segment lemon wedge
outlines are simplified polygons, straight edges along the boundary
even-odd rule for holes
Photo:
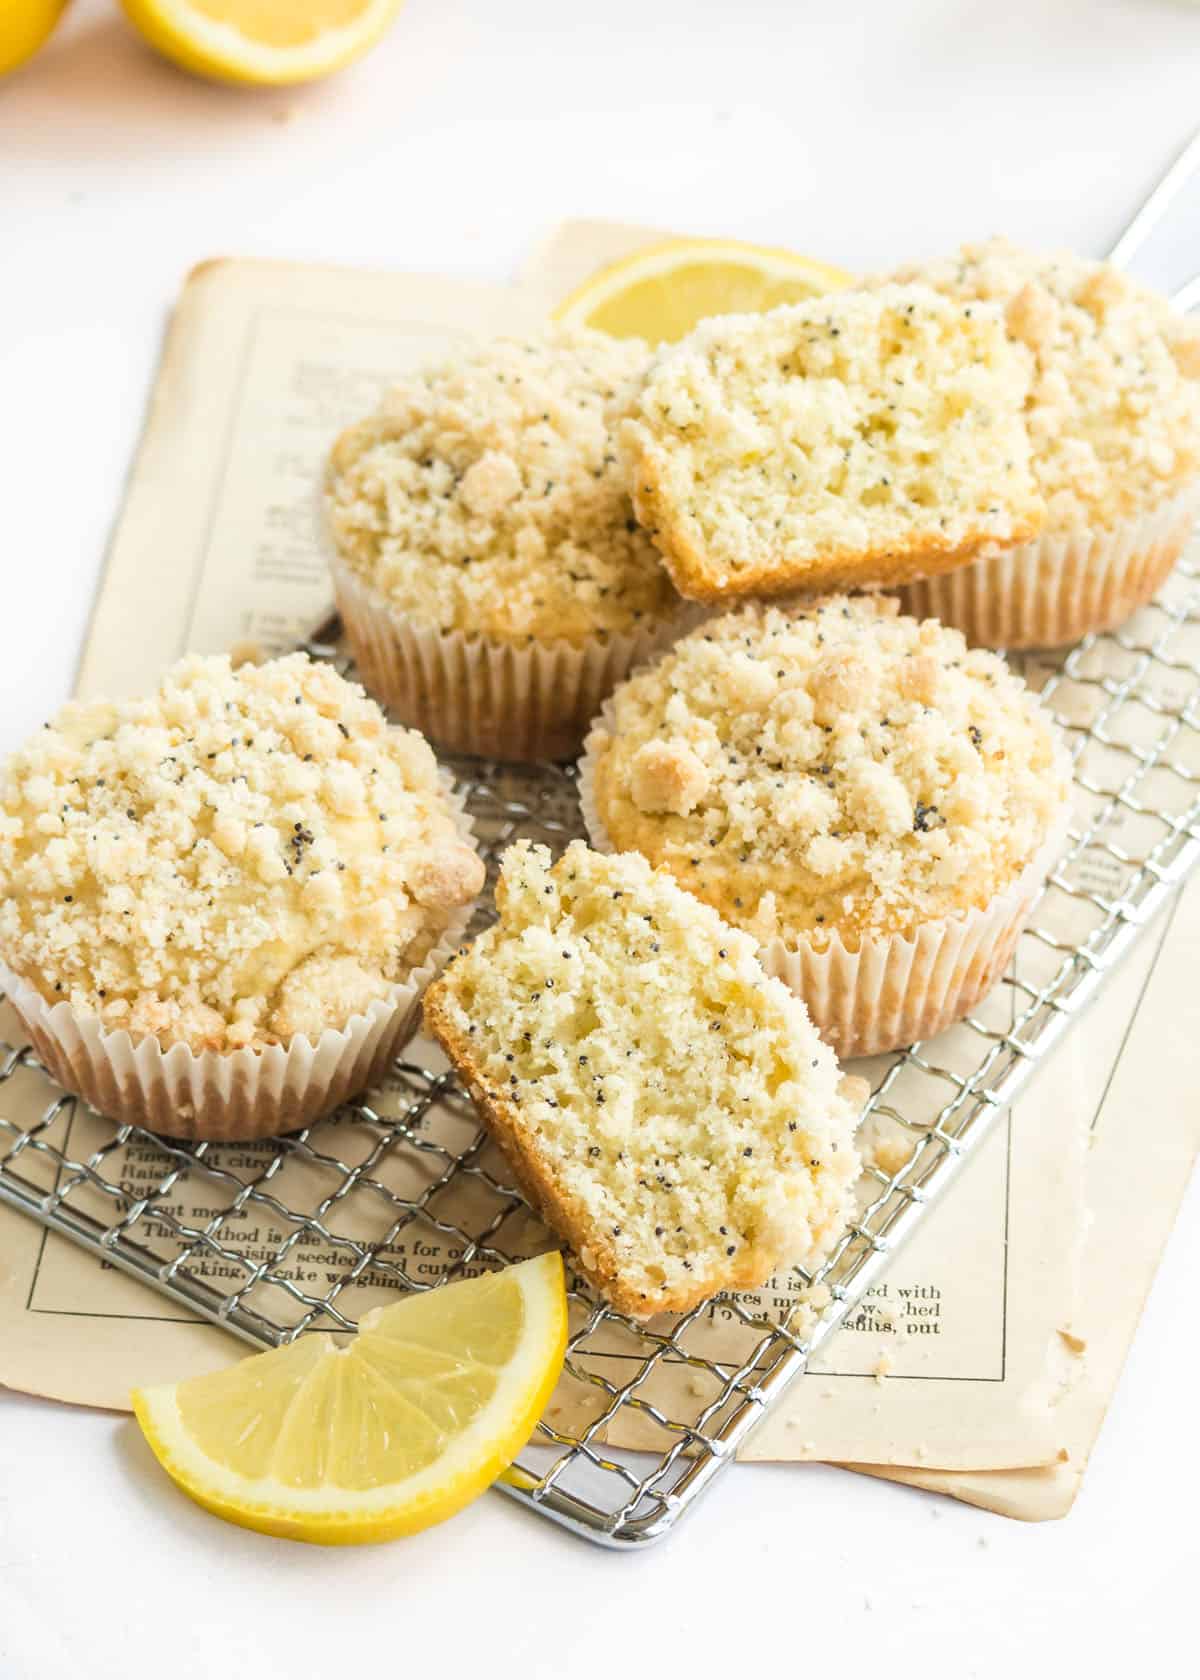
[[[53,32],[69,0],[7,0],[0,8],[0,76],[22,65],[38,51]]]
[[[373,46],[397,14],[402,0],[121,0],[127,16],[149,44],[183,68],[208,77],[241,84],[278,85],[311,80],[341,68]]]
[[[322,1544],[351,1544],[389,1539],[427,1528],[460,1510],[508,1466],[534,1429],[562,1369],[568,1329],[562,1258],[551,1254],[415,1296],[367,1315],[356,1337],[341,1342],[317,1333],[214,1373],[133,1393],[134,1413],[155,1456],[183,1491],[217,1516],[257,1531]]]
[[[674,239],[647,247],[597,272],[554,310],[555,320],[599,329],[617,337],[641,337],[653,343],[676,342],[707,316],[741,312],[758,312],[846,286],[853,280],[845,271],[789,251],[726,240]]]

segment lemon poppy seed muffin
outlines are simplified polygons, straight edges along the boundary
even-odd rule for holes
[[[368,685],[399,714],[447,746],[520,758],[573,749],[607,686],[654,643],[680,606],[652,543],[637,524],[614,433],[649,359],[645,345],[579,329],[551,328],[529,340],[501,339],[483,343],[396,385],[378,412],[341,434],[330,455],[324,496],[339,604]]]
[[[751,940],[637,856],[603,857],[576,841],[553,865],[547,849],[520,842],[505,853],[497,896],[500,920],[454,961],[426,996],[425,1018],[468,1084],[527,1195],[571,1245],[585,1274],[616,1307],[636,1318],[687,1309],[719,1290],[757,1288],[784,1264],[816,1265],[843,1230],[858,1164],[853,1142],[857,1097],[794,995],[763,971]]]
[[[639,516],[654,535],[679,591],[700,600],[898,581],[962,565],[987,541],[1013,542],[1032,534],[1041,523],[1042,503],[1029,468],[1030,445],[1022,414],[1032,370],[1031,354],[1008,338],[998,306],[960,304],[925,286],[844,291],[753,316],[728,316],[704,322],[678,345],[665,349],[649,372],[633,415],[622,428]]]
[[[628,483],[614,446],[613,423],[627,408],[649,358],[645,345],[579,329],[548,329],[539,339],[495,339],[393,387],[378,413],[342,433],[330,455],[327,494],[330,521],[341,557],[403,612],[442,630],[478,631],[502,638],[586,642],[598,632],[621,631],[671,610],[675,599],[652,544],[633,519]]]
[[[331,668],[298,654],[233,670],[228,658],[189,657],[172,668],[148,698],[71,704],[8,761],[0,777],[0,957],[16,981],[14,1000],[59,1079],[105,1111],[193,1134],[233,1135],[220,1091],[200,1079],[178,1115],[146,1112],[131,1068],[102,1090],[71,1050],[83,1030],[97,1055],[114,1034],[157,1076],[160,1059],[219,1074],[223,1060],[243,1053],[235,1108],[253,1109],[249,1055],[266,1078],[279,1052],[303,1038],[299,1061],[307,1066],[327,1034],[348,1036],[347,1047],[368,1068],[353,1023],[363,1023],[378,1061],[411,1016],[418,978],[463,927],[484,872],[444,791],[432,752],[418,735],[390,727],[376,704]],[[281,1123],[323,1101],[319,1091],[294,1088],[271,1118]]]
[[[709,622],[617,690],[587,745],[583,791],[594,840],[644,855],[757,939],[773,969],[798,983],[818,1027],[844,1054],[863,1054],[922,1037],[970,1007],[1006,960],[1030,897],[1025,875],[1062,820],[1070,779],[1054,728],[1016,676],[993,654],[968,650],[960,633],[899,616],[888,597],[834,598],[801,608],[753,604]],[[949,943],[1005,905],[996,936],[978,941],[973,979],[931,1004],[911,951],[935,929]],[[871,969],[890,952],[912,968],[903,987],[888,993],[888,1019],[878,1019],[877,998],[845,989],[846,961]],[[833,965],[842,976],[835,995],[822,996],[818,978]]]
[[[957,301],[1002,308],[1009,335],[1033,357],[1034,373],[1025,405],[1035,479],[1047,506],[1041,542],[984,559],[979,566],[950,580],[916,586],[908,598],[914,610],[933,611],[984,644],[1016,646],[1059,643],[1117,624],[1160,587],[1192,530],[1200,481],[1200,325],[1174,311],[1165,298],[1111,266],[1065,252],[1037,253],[998,239],[965,247],[953,257],[904,268],[881,283],[922,283]]]
[[[1200,473],[1200,325],[1175,312],[1164,297],[1110,265],[1065,252],[1035,253],[997,239],[964,247],[953,257],[903,268],[883,282],[921,283],[961,302],[981,301],[1002,308],[1009,335],[1029,349],[1036,366],[1024,408],[1033,445],[1032,468],[1047,507],[1047,526],[1062,528],[1083,521],[1106,525],[1151,506]]]

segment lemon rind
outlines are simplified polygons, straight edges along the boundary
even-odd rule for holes
[[[186,69],[238,83],[277,85],[314,79],[346,65],[373,46],[397,14],[403,0],[371,0],[360,19],[351,26],[323,31],[303,46],[282,48],[263,46],[230,25],[198,14],[185,0],[121,0],[127,14],[149,43]]]

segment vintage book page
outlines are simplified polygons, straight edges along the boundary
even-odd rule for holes
[[[1058,1406],[1064,1453],[1063,1461],[1049,1469],[985,1473],[896,1469],[876,1472],[1030,1521],[1064,1516],[1073,1502],[1126,1357],[1161,1253],[1200,1149],[1200,1107],[1195,1100],[1197,1055],[1179,999],[1194,994],[1194,954],[1200,947],[1200,881],[1190,883],[1090,1012],[1086,1033],[1090,1044],[1115,1046],[1090,1127],[1084,1183],[1090,1219],[1084,1240],[1081,1287],[1069,1344],[1078,1351],[1079,1376]],[[1156,1122],[1151,1132],[1144,1124],[1149,1102]]]
[[[332,600],[324,563],[313,540],[318,463],[341,427],[369,412],[393,377],[469,338],[526,328],[540,318],[540,306],[515,288],[422,277],[272,262],[212,261],[192,270],[170,328],[143,438],[97,601],[76,688],[80,695],[135,692],[153,683],[164,662],[185,651],[222,652],[244,638],[281,651],[311,630]]]
[[[368,407],[389,376],[464,334],[520,327],[544,308],[545,290],[519,291],[271,264],[224,263],[201,268],[183,296],[83,662],[81,689],[121,691],[148,684],[164,662],[187,647],[212,650],[249,636],[273,647],[285,645],[322,615],[329,597],[309,535],[314,465],[338,427]],[[849,1330],[836,1337],[751,1450],[757,1457],[849,1459],[868,1464],[988,1469],[1051,1464],[1064,1446],[1058,1398],[1077,1361],[1062,1358],[1060,1332],[1086,1316],[1073,1302],[1078,1241],[1078,1136],[1095,1109],[1064,1050],[1010,1122],[1001,1125]],[[0,1382],[87,1403],[124,1406],[130,1385],[209,1367],[236,1351],[236,1343],[14,1213],[0,1210]],[[103,1144],[103,1122],[75,1117],[72,1156]],[[202,1223],[213,1211],[198,1187],[185,1183],[176,1212]],[[1091,1054],[1117,1037],[1083,1028],[1073,1054],[1092,1074]],[[250,1252],[274,1237],[248,1224],[231,1235]],[[305,1252],[296,1263],[317,1273],[339,1257]],[[591,223],[586,267],[602,259]],[[560,273],[570,268],[570,236],[561,241]],[[714,1314],[713,1347],[730,1331]],[[1143,1289],[1152,1273],[1156,1245],[1142,1268]],[[39,1100],[30,1074],[29,1111]],[[149,1160],[131,1176],[158,1171]]]
[[[1055,1462],[1063,1446],[1058,1402],[1076,1363],[1060,1333],[1074,1321],[1083,1226],[1084,1109],[1077,1083],[1085,1057],[1066,1046],[1039,1078],[1036,1090],[997,1123],[979,1155],[906,1244],[894,1264],[811,1362],[807,1374],[766,1417],[738,1454],[751,1461],[852,1458],[892,1465],[997,1468]],[[869,1454],[855,1444],[874,1441]]]

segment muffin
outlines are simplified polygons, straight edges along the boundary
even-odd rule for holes
[[[800,993],[818,1030],[844,1056],[874,1054],[931,1035],[969,1011],[1003,971],[1039,886],[1062,843],[1071,775],[1055,729],[1020,681],[995,654],[968,650],[960,632],[898,616],[890,597],[834,598],[805,606],[752,604],[710,621],[616,691],[587,744],[580,791],[594,845],[640,852],[758,942],[766,968]]]
[[[660,1311],[685,1311],[719,1291],[756,1288],[786,1265],[817,1266],[845,1229],[858,1162],[852,1137],[866,1085],[844,1090],[834,1053],[819,1040],[799,1000],[763,971],[751,940],[638,856],[602,857],[576,841],[553,866],[547,849],[521,842],[505,853],[497,897],[501,919],[460,955],[426,995],[425,1019],[464,1078],[527,1195],[571,1246],[588,1280],[619,1310],[640,1320]]]
[[[324,502],[335,591],[349,641],[367,686],[402,722],[418,727],[445,749],[515,760],[554,759],[573,754],[600,703],[617,681],[679,629],[681,606],[651,542],[636,522],[613,432],[649,359],[645,346],[588,331],[551,329],[528,341],[505,339],[484,343],[395,386],[378,413],[341,434],[328,461]]]
[[[954,258],[905,269],[892,279],[922,282],[957,300],[1003,308],[1010,336],[1032,354],[1036,371],[1025,403],[1034,474],[1047,510],[1044,530],[1030,542],[987,552],[968,570],[910,585],[902,597],[905,610],[956,625],[978,646],[1057,646],[1118,625],[1161,588],[1190,537],[1200,505],[1200,325],[1172,311],[1167,300],[1110,266],[1064,253],[1036,254],[998,240],[965,248]]]
[[[250,1138],[303,1127],[383,1072],[413,1020],[420,991],[460,939],[485,872],[427,745],[418,734],[389,727],[377,705],[330,667],[297,654],[235,671],[227,658],[185,658],[148,698],[69,704],[0,770],[0,979],[48,1069],[60,1083],[115,1120],[192,1138]]]
[[[760,314],[712,318],[658,358],[620,435],[629,457],[636,506],[681,594],[700,600],[891,583],[963,566],[986,544],[1020,542],[1036,533],[1044,510],[1030,471],[1030,446],[1022,412],[1032,376],[1032,355],[1007,337],[999,306],[963,305],[923,286],[848,290]]]

